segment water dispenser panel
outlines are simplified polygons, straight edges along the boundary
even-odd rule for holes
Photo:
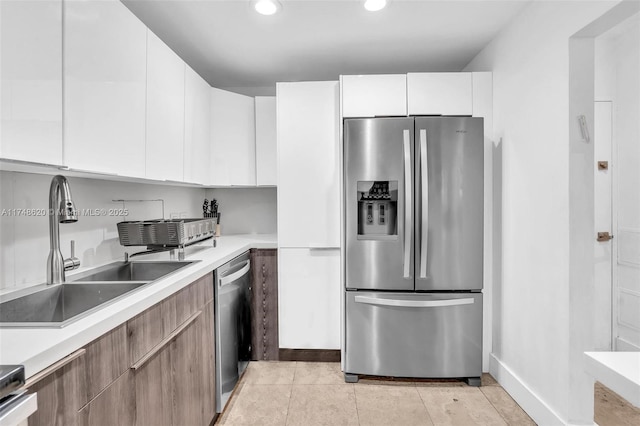
[[[398,181],[358,181],[357,186],[358,220],[358,239],[397,239],[397,211]]]

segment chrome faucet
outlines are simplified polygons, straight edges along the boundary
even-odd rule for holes
[[[65,282],[65,271],[75,269],[79,267],[80,263],[79,259],[75,258],[75,245],[73,240],[71,243],[71,257],[68,259],[64,259],[60,250],[59,231],[59,223],[72,223],[78,221],[77,211],[71,197],[71,193],[67,179],[61,175],[57,175],[52,178],[49,195],[49,218],[50,250],[47,262],[47,284],[56,284]]]

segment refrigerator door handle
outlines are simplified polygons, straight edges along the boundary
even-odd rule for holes
[[[474,299],[472,298],[451,299],[437,300],[408,300],[388,299],[364,296],[355,296],[355,302],[379,306],[402,307],[414,307],[418,308],[423,307],[442,307],[464,305],[469,305],[474,303]]]
[[[419,277],[422,279],[426,279],[428,240],[428,209],[429,205],[428,196],[428,183],[427,140],[426,129],[420,129],[420,157],[421,179],[421,200],[422,204],[421,209],[422,214],[421,231],[420,260],[420,266]]]
[[[405,197],[405,206],[404,210],[405,215],[404,232],[404,278],[410,278],[411,248],[411,237],[413,233],[412,225],[413,221],[412,216],[412,178],[411,167],[410,134],[409,130],[405,129],[403,133],[404,159],[404,175]]]

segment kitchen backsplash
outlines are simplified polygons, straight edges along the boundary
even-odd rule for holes
[[[126,216],[120,216],[124,203],[111,201],[116,199],[135,200],[164,200],[164,217],[202,217],[202,204],[205,199],[217,199],[220,207],[222,235],[250,233],[276,233],[276,188],[252,188],[202,189],[68,177],[73,200],[79,212],[78,223],[60,224],[60,241],[63,257],[70,257],[70,240],[76,241],[76,255],[81,261],[81,269],[89,268],[123,258],[125,248],[119,244],[116,224],[123,220],[136,220],[161,218],[163,214],[162,202],[157,201],[125,202]],[[0,179],[0,290],[43,283],[46,278],[46,265],[49,249],[48,199],[51,176],[27,173],[1,171]],[[126,251],[135,252],[144,248],[131,247]]]
[[[251,233],[268,234],[275,234],[277,230],[277,190],[273,187],[266,187],[262,188],[224,188],[208,189],[205,196],[209,201],[216,199],[218,203],[218,209],[221,214],[221,234],[226,235]]]
[[[81,261],[81,268],[87,268],[123,258],[125,248],[119,245],[116,224],[121,221],[158,218],[162,217],[162,203],[157,201],[141,202],[126,202],[127,216],[119,216],[123,203],[111,201],[117,199],[164,199],[164,217],[202,217],[202,202],[205,196],[205,189],[109,181],[69,177],[69,182],[73,200],[79,212],[78,223],[60,224],[60,241],[62,253],[65,258],[70,256],[70,240],[76,240],[76,255]],[[0,177],[0,289],[44,283],[49,245],[48,205],[49,188],[52,176],[2,171]],[[142,247],[129,247],[129,253],[139,251]]]

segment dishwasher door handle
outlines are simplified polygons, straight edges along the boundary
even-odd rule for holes
[[[219,286],[221,287],[242,277],[250,270],[250,260],[246,260],[245,265],[239,270],[235,272],[228,275],[223,276],[219,278]]]

